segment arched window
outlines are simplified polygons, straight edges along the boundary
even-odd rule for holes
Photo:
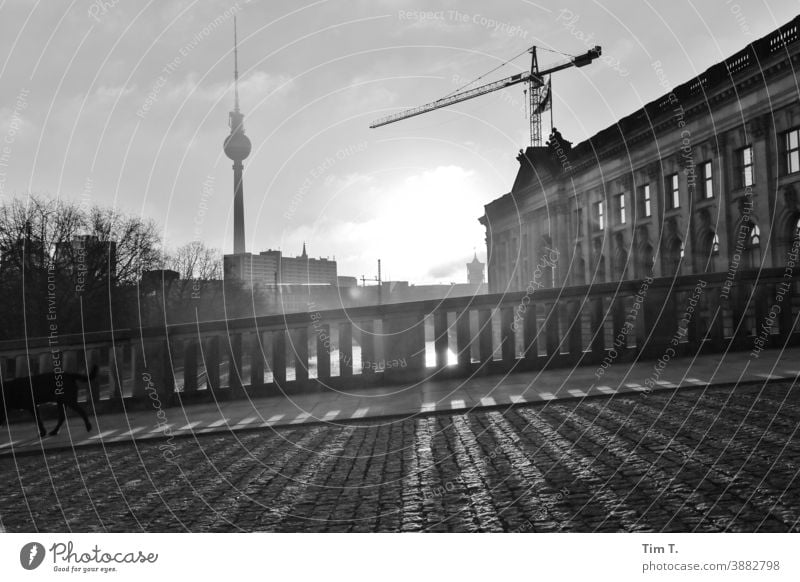
[[[680,257],[681,259],[684,258],[685,245],[684,244],[682,240],[680,243]]]
[[[760,233],[760,229],[757,224],[753,224],[750,231],[748,248],[747,246],[746,261],[747,267],[753,269],[760,268],[761,264]]]
[[[750,247],[755,248],[760,246],[760,230],[758,225],[753,225],[750,234]]]
[[[712,242],[711,251],[712,256],[716,256],[719,255],[720,245],[719,236],[715,233],[713,236]]]

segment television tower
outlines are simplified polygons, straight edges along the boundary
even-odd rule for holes
[[[238,79],[238,45],[236,19],[234,15],[234,51],[235,65],[234,70],[235,92],[235,101],[234,110],[229,113],[229,121],[230,133],[224,141],[224,153],[234,162],[232,167],[234,171],[234,245],[233,254],[245,254],[243,187],[242,175],[243,167],[242,161],[248,157],[251,151],[251,143],[244,131],[243,121],[244,117],[239,108]]]

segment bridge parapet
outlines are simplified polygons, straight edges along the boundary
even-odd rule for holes
[[[169,406],[192,402],[295,394],[315,390],[349,390],[390,383],[414,384],[432,378],[445,378],[581,365],[596,365],[599,379],[608,365],[638,358],[657,358],[735,350],[753,351],[798,343],[797,320],[800,310],[800,278],[782,269],[740,272],[734,281],[720,273],[591,285],[344,309],[289,314],[0,342],[0,370],[3,380],[58,369],[83,372],[98,363],[101,373],[81,400],[91,402],[97,413],[150,405]]]

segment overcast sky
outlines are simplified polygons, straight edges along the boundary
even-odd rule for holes
[[[275,247],[296,256],[306,240],[310,256],[337,257],[340,275],[375,276],[377,259],[383,259],[383,278],[416,282],[463,282],[474,249],[485,260],[485,233],[477,220],[485,204],[510,190],[518,165],[514,156],[529,143],[522,85],[379,129],[367,127],[377,117],[439,98],[534,45],[575,55],[598,43],[605,59],[580,69],[569,69],[553,76],[555,123],[565,138],[578,143],[665,92],[651,63],[659,60],[670,85],[678,85],[789,20],[800,11],[797,1],[543,2],[520,0],[478,1],[334,0],[311,2],[272,0],[152,2],[121,0],[44,2],[0,0],[0,193],[2,199],[29,192],[116,207],[157,221],[169,247],[198,239],[232,252],[232,170],[221,149],[233,100],[233,14],[239,18],[240,103],[254,151],[245,162],[246,247],[253,253]],[[528,69],[530,59],[523,56],[484,80],[489,81]],[[540,52],[541,66],[562,59],[558,54]]]

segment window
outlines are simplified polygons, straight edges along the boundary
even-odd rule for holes
[[[754,225],[750,233],[750,247],[755,248],[760,246],[760,230],[758,225]]]
[[[649,217],[652,215],[651,202],[650,188],[649,184],[645,184],[641,190],[641,212],[643,217]]]
[[[604,208],[604,203],[601,201],[595,204],[595,212],[597,224],[597,230],[604,230],[605,225]]]
[[[745,257],[745,263],[748,268],[759,268],[761,264],[760,233],[760,228],[754,223],[750,231],[749,244]]]
[[[800,129],[793,129],[785,134],[786,168],[786,173],[789,174],[800,171]]]
[[[715,233],[712,240],[711,254],[715,256],[719,255],[720,245],[719,236]]]
[[[621,195],[617,195],[617,206],[619,222],[621,224],[626,224],[626,219],[625,198],[624,194],[619,194]]]
[[[740,187],[751,187],[754,183],[753,160],[753,154],[751,145],[739,150],[740,180]]]
[[[575,212],[575,219],[576,223],[575,232],[578,237],[582,236],[582,218],[583,208],[577,208]]]
[[[680,208],[679,185],[678,174],[676,173],[667,176],[666,183],[667,207],[669,210]]]
[[[714,197],[713,188],[712,162],[708,161],[701,164],[700,172],[702,183],[702,199],[710,199]]]

